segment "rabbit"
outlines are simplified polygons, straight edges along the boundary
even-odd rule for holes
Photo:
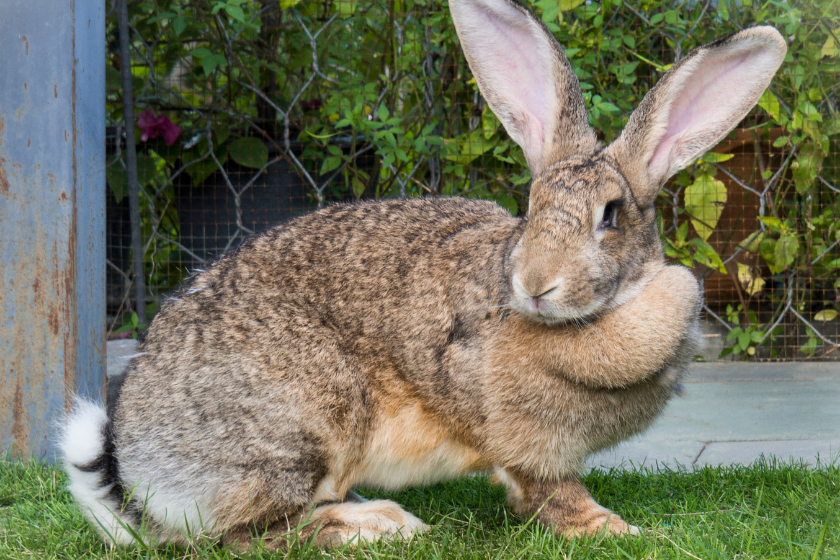
[[[380,538],[408,538],[428,525],[390,500],[363,501],[352,491],[356,486],[396,489],[482,472],[493,472],[515,510],[568,537],[602,531],[616,536],[640,531],[594,501],[579,477],[586,456],[647,429],[675,393],[696,348],[701,294],[690,270],[665,264],[653,203],[663,182],[721,140],[753,107],[785,57],[786,44],[771,27],[752,27],[692,51],[672,67],[647,94],[616,141],[603,147],[588,122],[580,85],[562,49],[538,18],[515,0],[449,0],[452,17],[464,51],[482,94],[513,140],[521,146],[533,178],[526,217],[517,219],[493,202],[455,198],[396,199],[329,206],[252,237],[191,278],[162,307],[128,369],[117,400],[107,408],[81,400],[68,418],[61,445],[71,493],[107,540],[185,543],[197,530],[224,543],[247,548],[256,533],[271,547],[287,547],[291,533],[325,547]]]

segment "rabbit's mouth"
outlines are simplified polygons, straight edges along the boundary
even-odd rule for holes
[[[529,319],[533,321],[549,325],[573,324],[584,325],[589,323],[602,313],[610,298],[604,297],[594,297],[585,305],[571,305],[568,301],[570,290],[564,282],[559,281],[553,286],[536,296],[530,295],[522,286],[514,275],[512,282],[511,307]]]

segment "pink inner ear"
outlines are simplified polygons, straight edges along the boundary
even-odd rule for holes
[[[467,30],[473,46],[470,50],[473,61],[480,66],[485,88],[493,92],[504,102],[513,122],[504,124],[516,141],[516,132],[530,148],[541,152],[544,139],[544,130],[549,127],[554,114],[555,99],[557,86],[553,80],[554,74],[551,67],[551,57],[555,56],[539,28],[513,7],[503,6],[504,13],[500,14],[476,6]],[[511,126],[518,130],[510,130]]]
[[[687,165],[690,161],[684,161],[708,136],[715,136],[724,128],[730,128],[732,117],[740,112],[746,102],[745,95],[751,93],[750,88],[745,86],[752,78],[750,65],[745,64],[753,53],[743,51],[737,56],[715,56],[711,52],[689,76],[685,81],[669,111],[666,131],[659,143],[649,163],[651,176],[662,177],[674,172],[674,165]]]

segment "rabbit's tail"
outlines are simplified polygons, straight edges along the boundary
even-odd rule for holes
[[[101,405],[78,398],[73,410],[68,416],[62,431],[59,446],[69,481],[68,489],[82,508],[87,518],[108,538],[118,544],[128,544],[137,540],[140,521],[135,501],[126,495],[125,489],[119,477],[118,463],[115,452],[112,424]]]

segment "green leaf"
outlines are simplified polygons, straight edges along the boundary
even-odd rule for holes
[[[498,195],[493,198],[498,204],[504,208],[514,216],[516,216],[518,211],[518,205],[516,201],[513,197],[506,195]]]
[[[203,59],[212,56],[212,52],[208,49],[204,47],[199,47],[189,52],[189,54],[198,58]]]
[[[557,6],[560,11],[569,11],[579,6],[585,2],[585,0],[557,0]]]
[[[357,0],[336,0],[336,5],[338,9],[339,16],[342,18],[348,18],[353,15],[356,9],[357,4]]]
[[[780,105],[778,100],[774,94],[769,90],[765,90],[757,104],[776,120],[778,120],[780,115]]]
[[[136,158],[137,160],[137,173],[138,183],[144,187],[152,183],[157,173],[157,168],[155,160],[151,156],[142,153],[138,153]]]
[[[771,217],[767,217],[759,216],[758,220],[763,223],[769,228],[774,231],[780,231],[782,226],[782,222],[779,218]]]
[[[500,126],[500,122],[492,111],[486,106],[482,114],[482,129],[486,140],[489,140],[496,133]]]
[[[265,166],[268,160],[268,149],[262,141],[254,137],[240,137],[231,142],[229,146],[229,152],[234,161],[241,166],[256,169],[260,169]]]
[[[823,155],[819,149],[815,144],[808,142],[802,146],[793,165],[793,176],[797,193],[806,194],[810,191],[814,182],[821,170],[822,166]]]
[[[225,10],[229,16],[238,21],[243,22],[245,21],[245,17],[244,12],[240,6],[229,4],[225,6]]]
[[[536,6],[542,9],[541,20],[547,23],[552,23],[558,18],[559,12],[559,8],[556,0],[541,0],[536,3]]]
[[[177,37],[184,31],[187,26],[185,19],[181,16],[177,16],[172,22],[173,31],[174,31]]]
[[[352,181],[351,180],[353,192],[356,198],[359,199],[364,193],[366,186],[357,176],[353,176]]]
[[[765,284],[765,280],[759,277],[754,275],[752,269],[748,266],[739,262],[737,263],[737,276],[739,281],[747,293],[752,296],[761,291]]]
[[[780,136],[780,137],[776,139],[773,143],[773,147],[779,148],[784,146],[788,143],[789,137],[787,136]]]
[[[467,164],[492,149],[498,140],[495,136],[488,139],[484,138],[483,130],[475,129],[469,136],[462,140],[458,155],[446,155],[445,159],[463,164]]]
[[[342,158],[337,156],[332,156],[326,158],[323,163],[320,170],[320,174],[323,175],[337,168],[341,165]]]
[[[838,314],[836,310],[832,309],[824,309],[816,314],[813,318],[817,321],[825,322],[834,320]]]
[[[279,0],[279,5],[281,10],[287,9],[288,8],[293,7],[298,4],[301,0]]]
[[[693,238],[689,243],[695,250],[693,257],[696,262],[717,270],[723,274],[728,273],[720,257],[713,247],[704,240],[697,238]]]
[[[621,110],[615,105],[609,102],[603,101],[597,104],[597,108],[602,111],[608,113],[617,113]]]
[[[774,263],[777,270],[780,271],[793,264],[799,251],[799,242],[795,233],[783,233],[779,240],[776,242],[774,252]]]
[[[738,344],[743,352],[745,350],[750,346],[750,336],[748,332],[743,332],[738,335]]]
[[[221,54],[214,54],[201,59],[202,67],[206,75],[210,75],[218,66],[224,68],[227,64],[227,59]]]
[[[703,240],[707,240],[717,225],[727,199],[727,192],[724,183],[715,179],[709,175],[704,174],[697,178],[695,182],[685,189],[685,208],[691,218],[692,225],[697,233]]]
[[[840,49],[836,43],[833,37],[828,37],[822,47],[820,51],[820,57],[833,57],[840,53]]]
[[[725,1],[718,1],[718,14],[722,20],[726,22],[729,21],[729,11]]]
[[[708,152],[702,156],[702,160],[707,162],[716,163],[724,162],[729,160],[733,158],[735,154],[720,154],[712,152]]]
[[[106,180],[112,191],[116,201],[118,204],[128,194],[127,183],[127,174],[121,162],[117,161],[110,165],[106,169]]]

